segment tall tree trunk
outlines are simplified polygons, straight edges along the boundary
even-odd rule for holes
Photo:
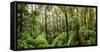
[[[65,15],[66,19],[65,17],[66,23],[66,27],[67,39],[66,38],[67,42],[65,43],[67,43],[69,38],[67,37],[69,37],[68,32],[68,14],[66,12]]]
[[[51,10],[53,10],[52,13],[52,20],[53,24],[52,22],[53,26],[53,32],[55,32],[55,20],[53,14],[54,13],[54,9]]]
[[[45,6],[45,30],[46,38],[48,41],[47,29],[47,6]]]

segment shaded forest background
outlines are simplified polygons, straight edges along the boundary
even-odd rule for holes
[[[17,4],[17,37],[18,35],[17,40],[17,46],[18,44],[17,48],[19,49],[24,48],[39,48],[54,47],[69,46],[73,46],[90,45],[95,45],[96,43],[96,29],[97,31],[96,26],[96,8],[90,7],[83,7],[67,6],[63,6],[51,5],[47,5],[31,4]]]

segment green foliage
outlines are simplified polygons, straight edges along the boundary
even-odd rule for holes
[[[69,33],[69,37],[70,37],[68,41],[67,46],[74,46],[78,44],[75,37],[75,32],[73,31],[69,31],[71,32],[67,32]]]
[[[65,46],[63,45],[67,43],[64,42],[68,40],[66,40],[67,35],[66,32],[63,32],[57,36],[52,42],[52,46]]]
[[[39,35],[38,35],[37,39],[36,37],[34,44],[35,42],[35,47],[38,48],[43,48],[48,46],[48,43],[46,39],[45,34],[41,34]]]
[[[18,33],[17,42],[17,47],[18,49],[23,48],[39,48],[52,47],[69,46],[86,45],[93,45],[97,44],[96,41],[96,32],[97,34],[96,29],[96,12],[95,8],[83,7],[77,7],[69,6],[71,7],[67,6],[66,7],[64,6],[58,6],[44,5],[40,5],[28,4],[30,5],[24,4],[17,4],[17,35]],[[31,10],[31,12],[28,11]]]
[[[22,36],[20,39],[18,39],[17,43],[18,41],[18,47],[21,48],[34,48],[34,39],[28,34],[24,32],[23,31]]]
[[[87,30],[82,30],[84,31],[80,31],[80,33],[82,36],[82,38],[83,36],[86,41],[87,39],[86,43],[87,41],[87,45],[96,44],[96,32],[95,31]]]

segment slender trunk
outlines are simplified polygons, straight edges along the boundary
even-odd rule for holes
[[[67,43],[69,38],[67,37],[69,37],[68,32],[68,14],[65,14],[66,18],[65,21],[66,19],[66,28],[67,38],[66,41],[67,39]]]
[[[48,41],[47,29],[47,6],[45,6],[45,28],[46,38]]]
[[[52,12],[52,20],[53,28],[53,32],[55,32],[55,21],[53,17],[53,10]]]

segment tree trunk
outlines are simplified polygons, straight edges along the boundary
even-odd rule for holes
[[[67,37],[69,37],[68,32],[68,14],[65,14],[66,19],[65,17],[66,23],[66,27],[67,39],[66,38],[67,42],[65,43],[67,43],[69,38]]]

